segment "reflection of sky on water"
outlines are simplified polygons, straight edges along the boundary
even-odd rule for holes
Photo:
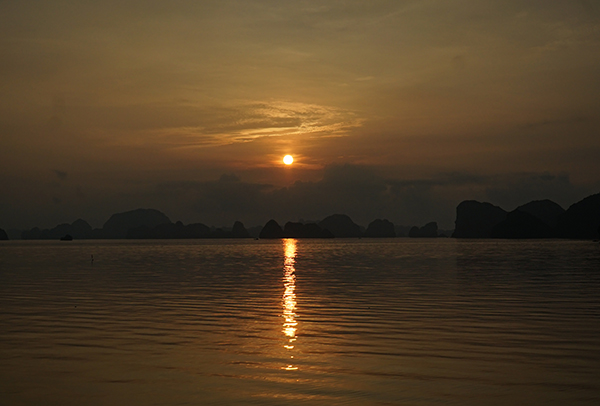
[[[0,273],[0,361],[0,404],[14,405],[27,404],[122,404],[137,406],[153,404],[206,404],[225,405],[306,403],[311,405],[432,404],[488,405],[599,405],[600,305],[600,248],[588,241],[538,240],[507,241],[442,239],[421,241],[400,238],[387,240],[287,240],[272,242],[199,240],[155,241],[75,241],[73,245],[50,241],[14,241],[0,246],[2,269]],[[94,268],[82,273],[82,263],[88,267],[90,247],[94,247]],[[295,283],[296,260],[301,279]]]
[[[283,311],[282,316],[284,319],[282,330],[287,340],[284,346],[287,350],[292,351],[295,347],[297,324],[295,311],[296,307],[295,282],[295,266],[294,268],[296,253],[296,240],[292,239],[284,239],[284,252],[285,256],[284,263],[284,270],[283,280],[285,289],[282,300],[282,305]],[[282,369],[289,370],[296,370],[299,368],[293,365],[292,360],[293,356],[290,352],[290,361],[288,365]]]

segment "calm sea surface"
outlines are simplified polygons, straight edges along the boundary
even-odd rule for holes
[[[375,239],[314,241],[289,239],[270,241],[261,240],[10,242],[0,243],[0,405],[288,405],[600,405],[600,244],[589,241],[528,241]]]

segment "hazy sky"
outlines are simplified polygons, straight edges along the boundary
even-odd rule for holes
[[[551,198],[565,207],[586,195],[600,191],[600,3],[594,0],[508,0],[168,1],[5,1],[0,1],[0,228],[48,227],[82,217],[98,228],[112,213],[146,206],[162,210],[174,220],[228,225],[238,218],[250,227],[274,217],[279,221],[320,218],[335,212],[346,212],[362,225],[379,216],[407,225],[436,221],[451,229],[457,202],[468,199],[488,200],[509,210],[532,199]],[[294,155],[296,163],[285,169],[280,159],[287,153]]]

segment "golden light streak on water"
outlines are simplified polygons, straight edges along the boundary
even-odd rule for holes
[[[284,249],[284,263],[283,274],[284,292],[282,300],[282,316],[284,320],[282,331],[288,341],[284,346],[285,349],[291,351],[296,347],[292,344],[296,341],[297,323],[296,318],[295,271],[296,243],[296,239],[283,239]],[[291,364],[286,365],[288,366],[281,368],[287,370],[296,370],[299,368]],[[293,355],[290,355],[290,359],[294,359]]]

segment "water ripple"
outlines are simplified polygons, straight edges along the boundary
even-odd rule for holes
[[[6,404],[232,404],[287,404],[293,402],[328,405],[479,404],[593,405],[600,403],[600,249],[587,241],[475,241],[395,239],[391,240],[273,241],[153,241],[9,242],[0,244],[0,392]]]

